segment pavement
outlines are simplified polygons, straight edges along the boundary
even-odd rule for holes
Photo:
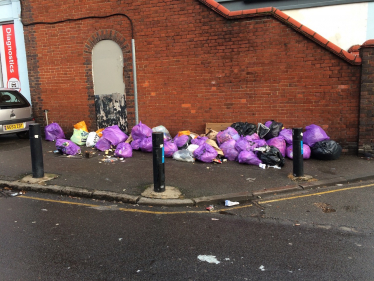
[[[28,140],[20,140],[15,135],[0,136],[0,188],[8,187],[17,190],[54,193],[72,196],[84,197],[144,205],[181,206],[207,206],[211,204],[224,204],[225,200],[245,202],[278,194],[302,191],[306,189],[319,188],[363,181],[374,179],[374,160],[353,155],[343,155],[337,160],[325,161],[314,159],[303,160],[304,174],[311,177],[296,180],[293,176],[293,163],[291,159],[286,159],[285,166],[280,169],[269,168],[264,170],[257,166],[242,164],[232,161],[228,161],[221,164],[196,162],[190,163],[177,161],[171,158],[165,158],[165,180],[166,188],[165,192],[159,193],[153,192],[153,164],[152,153],[133,151],[133,157],[112,162],[104,162],[105,153],[91,148],[82,147],[82,153],[89,152],[90,158],[80,157],[71,157],[54,153],[55,149],[55,143],[42,140],[44,172],[46,178],[33,178],[32,173],[31,150]]]

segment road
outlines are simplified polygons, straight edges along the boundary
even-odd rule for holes
[[[374,256],[373,223],[373,181],[352,185],[338,186],[329,189],[313,190],[281,197],[267,198],[255,204],[241,205],[230,208],[218,206],[210,213],[203,207],[180,208],[148,207],[45,194],[29,193],[15,197],[0,197],[0,256],[0,280],[374,280],[373,260]]]

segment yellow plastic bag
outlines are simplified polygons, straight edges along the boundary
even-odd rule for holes
[[[179,137],[183,135],[189,135],[192,133],[188,130],[186,131],[179,131],[178,133],[178,137]]]
[[[96,133],[101,139],[102,135],[102,131],[105,129],[101,128],[103,129],[98,129],[96,132]]]
[[[87,132],[88,134],[88,131],[85,121],[82,121],[74,125],[74,128],[78,130],[81,129]]]

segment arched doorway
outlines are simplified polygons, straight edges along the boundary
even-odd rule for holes
[[[92,50],[92,69],[96,114],[97,128],[103,128],[114,125],[118,125],[121,130],[127,131],[127,115],[126,108],[125,85],[123,79],[123,67],[124,69],[123,54],[121,48],[117,43],[111,40],[102,40],[95,45]]]

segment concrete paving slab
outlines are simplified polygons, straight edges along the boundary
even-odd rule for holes
[[[155,192],[154,189],[154,185],[151,185],[150,187],[146,189],[142,194],[141,192],[141,196],[149,198],[160,199],[179,199],[182,195],[182,193],[175,187],[169,186],[165,186],[165,191],[161,192]]]

